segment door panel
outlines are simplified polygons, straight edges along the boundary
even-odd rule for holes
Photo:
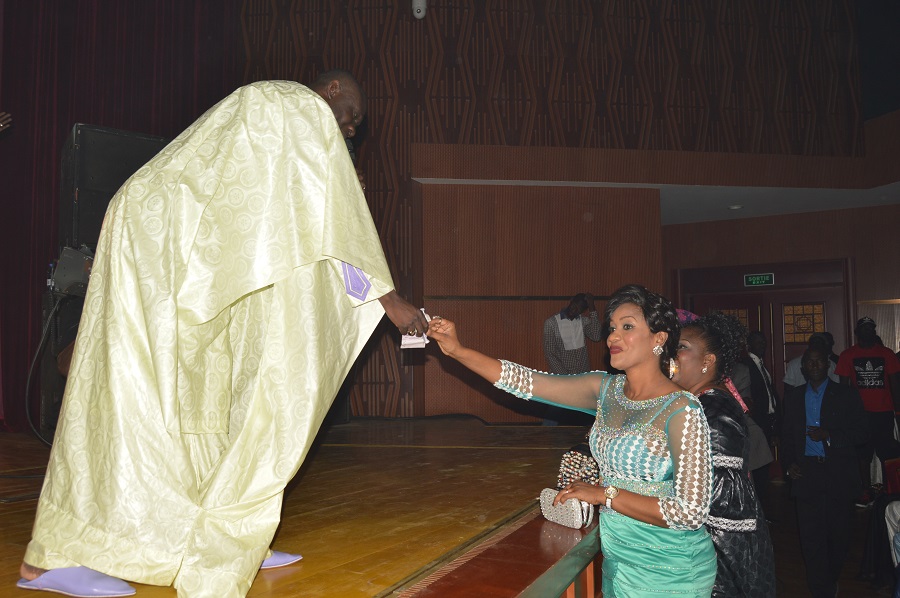
[[[765,291],[749,291],[745,293],[704,293],[693,296],[692,311],[701,315],[711,310],[719,310],[736,316],[746,325],[749,331],[762,331],[769,343],[764,361],[774,379],[777,390],[783,395],[783,381],[786,363],[804,352],[810,333],[828,331],[834,335],[838,352],[846,345],[845,324],[846,307],[843,289],[831,287],[799,289],[773,289]]]

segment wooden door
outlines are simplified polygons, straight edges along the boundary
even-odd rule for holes
[[[835,350],[839,353],[846,345],[846,307],[843,288],[825,287],[819,288],[771,290],[740,293],[704,293],[693,296],[693,312],[701,314],[716,310],[734,315],[743,322],[749,331],[761,331],[768,341],[767,350],[764,361],[774,380],[779,393],[783,396],[783,381],[786,364],[805,350],[809,336],[815,332],[831,332],[835,339]]]

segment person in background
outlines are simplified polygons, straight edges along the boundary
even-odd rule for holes
[[[793,388],[805,385],[807,381],[802,373],[802,355],[791,360],[786,364],[783,382],[785,387],[785,392]],[[809,337],[807,348],[813,347],[818,348],[826,352],[830,357],[833,340],[829,343],[827,336],[823,333],[814,333]],[[829,369],[828,374],[830,379],[835,382],[839,382],[839,377],[835,373],[836,361],[829,360]]]
[[[543,331],[543,346],[550,373],[559,374],[574,374],[587,372],[591,369],[589,357],[585,341],[586,337],[595,342],[601,341],[602,331],[594,301],[593,295],[585,293],[576,294],[564,309],[545,320]]]
[[[543,343],[544,353],[550,373],[559,374],[576,374],[590,371],[591,367],[585,337],[595,342],[601,341],[602,330],[592,294],[580,293],[575,295],[564,309],[545,320],[543,328]],[[544,416],[544,425],[555,425],[559,423],[577,423],[588,425],[592,423],[581,414],[576,414],[557,407],[547,406]]]
[[[791,389],[785,396],[785,411],[781,437],[781,459],[785,473],[791,483],[791,495],[795,501],[801,550],[806,567],[807,585],[814,598],[832,598],[837,595],[837,582],[848,552],[853,524],[853,502],[863,488],[858,465],[858,447],[867,440],[866,417],[859,394],[855,389],[828,379],[829,360],[827,351],[819,347],[809,347],[802,356],[803,371],[808,381],[805,385]]]
[[[777,454],[778,433],[780,426],[780,416],[781,406],[779,398],[773,384],[773,379],[766,367],[764,361],[767,345],[767,339],[762,332],[756,331],[749,334],[747,338],[748,353],[741,361],[748,367],[750,374],[750,388],[751,400],[749,404],[750,414],[764,433],[771,451]],[[762,503],[766,503],[770,478],[770,468],[768,464],[753,470],[752,474],[758,497]]]
[[[832,362],[836,365],[839,359],[839,355],[834,352],[835,341],[832,333],[826,331],[822,333],[825,337],[828,343],[829,359]]]
[[[330,71],[309,88],[290,81],[261,81],[242,87],[210,109],[122,186],[110,203],[101,232],[54,443],[32,535],[22,566],[19,587],[80,596],[124,596],[135,592],[123,579],[154,585],[175,585],[179,598],[239,598],[246,595],[261,566],[266,566],[269,546],[278,525],[284,488],[299,468],[347,372],[385,312],[402,334],[422,334],[428,326],[423,313],[397,295],[375,226],[345,144],[365,115],[365,97],[354,77],[344,71]]]
[[[835,370],[843,384],[848,384],[857,390],[862,399],[868,422],[869,438],[861,452],[859,465],[865,491],[858,497],[857,506],[864,507],[871,505],[882,489],[872,485],[870,470],[873,455],[877,455],[883,469],[886,461],[900,456],[900,444],[894,439],[895,409],[900,403],[900,361],[893,352],[883,346],[878,340],[875,321],[868,317],[859,318],[854,331],[858,342],[842,352]]]
[[[748,404],[752,404],[750,369],[744,361],[738,361],[733,364],[730,379],[737,398],[742,401],[744,410],[747,415],[745,420],[748,430],[748,446],[749,450],[746,456],[746,465],[749,471],[753,472],[772,463],[775,459],[765,434],[756,421],[749,414]],[[765,511],[766,506],[762,496],[757,488],[757,496]],[[771,518],[767,517],[767,521],[771,521]]]
[[[712,595],[723,598],[751,597],[768,598],[775,596],[775,577],[773,549],[766,520],[749,476],[749,468],[744,458],[749,452],[748,418],[739,402],[726,385],[732,370],[741,356],[747,332],[743,325],[735,318],[718,312],[713,312],[684,325],[678,347],[676,372],[673,381],[693,393],[700,401],[709,424],[713,465],[713,490],[709,517],[706,524],[716,549],[718,563],[716,580]]]
[[[607,596],[658,596],[661,589],[671,596],[710,596],[716,576],[716,553],[704,524],[707,520],[712,488],[709,429],[698,400],[668,379],[671,359],[678,345],[679,325],[675,311],[668,300],[636,284],[617,289],[608,302],[605,315],[611,366],[625,374],[598,372],[567,376],[545,374],[507,361],[495,359],[461,345],[454,322],[436,317],[429,323],[428,336],[439,343],[442,352],[500,388],[526,400],[537,400],[597,414],[589,441],[600,470],[601,486],[573,481],[557,493],[556,504],[574,497],[601,507],[599,529],[603,559],[602,592]]]

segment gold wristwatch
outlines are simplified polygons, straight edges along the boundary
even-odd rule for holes
[[[606,499],[605,506],[610,509],[612,509],[612,500],[619,495],[619,489],[613,486],[607,486],[605,489],[605,493]]]

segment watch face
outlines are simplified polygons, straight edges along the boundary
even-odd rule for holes
[[[605,491],[605,495],[609,498],[614,498],[618,495],[619,491],[617,488],[612,486],[608,486]]]

